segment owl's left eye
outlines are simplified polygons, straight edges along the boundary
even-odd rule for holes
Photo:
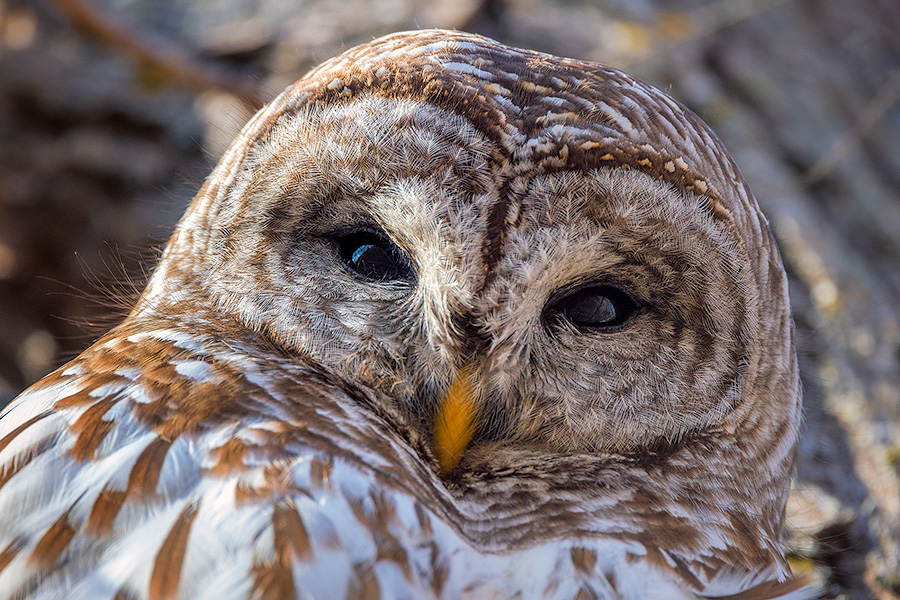
[[[545,316],[564,320],[581,329],[602,330],[614,328],[626,322],[638,309],[636,303],[624,292],[614,287],[606,285],[594,285],[567,292],[552,300],[545,311]]]
[[[413,278],[413,270],[408,259],[400,248],[384,235],[368,231],[357,231],[337,238],[338,249],[342,260],[350,269],[362,277],[372,281],[383,282],[401,280],[409,280]]]

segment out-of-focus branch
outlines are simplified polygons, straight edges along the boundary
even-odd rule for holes
[[[821,180],[831,172],[856,146],[862,139],[889,110],[900,100],[900,69],[895,69],[889,75],[878,91],[862,112],[856,125],[848,130],[831,146],[830,150],[803,175],[803,185],[811,185]]]
[[[660,11],[651,25],[639,27],[641,37],[646,43],[638,44],[640,51],[619,59],[615,66],[626,70],[651,67],[665,61],[678,47],[705,37],[712,36],[723,30],[759,16],[794,0],[716,0],[696,9],[681,11]]]
[[[155,70],[166,80],[184,86],[193,91],[198,92],[212,89],[226,91],[239,97],[254,109],[263,106],[267,96],[260,85],[239,78],[222,67],[204,62],[173,43],[158,39],[120,23],[104,14],[91,4],[90,0],[52,0],[55,4],[75,26],[102,43],[126,54],[136,61]]]

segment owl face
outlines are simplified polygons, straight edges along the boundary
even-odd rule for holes
[[[239,315],[243,324],[266,335],[285,351],[306,357],[345,380],[372,390],[425,436],[432,427],[438,400],[462,368],[472,370],[477,428],[473,445],[497,445],[558,453],[635,451],[667,445],[717,424],[740,399],[747,348],[746,304],[753,301],[739,249],[710,211],[708,201],[639,172],[609,168],[523,169],[497,177],[509,165],[497,157],[491,141],[464,117],[420,102],[367,95],[345,104],[312,106],[279,120],[267,137],[253,148],[230,190],[231,199],[211,221],[210,252],[201,268],[213,303],[225,314]]]
[[[698,117],[659,91],[610,68],[511,48],[468,34],[428,31],[391,36],[351,50],[310,72],[251,120],[211,175],[175,232],[132,319],[185,311],[178,303],[211,310],[218,326],[236,326],[226,337],[261,339],[299,369],[312,370],[361,391],[355,396],[397,433],[454,497],[454,508],[476,516],[500,506],[511,514],[559,514],[561,536],[618,522],[616,532],[652,530],[686,555],[701,555],[712,541],[672,535],[672,521],[655,517],[689,504],[736,560],[762,564],[781,560],[777,544],[797,438],[800,393],[784,271],[764,216],[719,141]],[[464,388],[474,432],[460,444],[442,444],[446,400]],[[488,545],[500,544],[500,534],[473,518],[470,534]],[[502,544],[523,544],[539,532],[514,527]],[[592,512],[583,510],[590,497],[610,502]],[[561,483],[574,492],[563,501],[555,491]],[[484,481],[505,481],[495,489]]]

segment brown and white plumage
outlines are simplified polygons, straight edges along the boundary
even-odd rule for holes
[[[503,46],[478,36],[442,30],[392,35],[350,50],[309,73],[256,116],[226,153],[182,220],[142,298],[126,320],[76,359],[19,396],[0,418],[0,598],[581,598],[810,597],[803,581],[791,581],[779,539],[798,427],[800,397],[784,271],[765,219],[721,144],[697,117],[659,91],[614,69]],[[461,380],[473,430],[452,459],[436,431],[451,416],[442,401]]]

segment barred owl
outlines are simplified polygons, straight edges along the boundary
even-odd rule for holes
[[[505,46],[479,36],[444,30],[395,34],[347,51],[310,72],[254,117],[222,158],[175,230],[143,295],[123,323],[12,402],[0,419],[0,598],[167,599],[186,598],[588,598],[809,597],[807,582],[793,578],[779,542],[798,427],[800,395],[784,270],[764,216],[719,141],[697,116],[663,93],[614,69]]]

